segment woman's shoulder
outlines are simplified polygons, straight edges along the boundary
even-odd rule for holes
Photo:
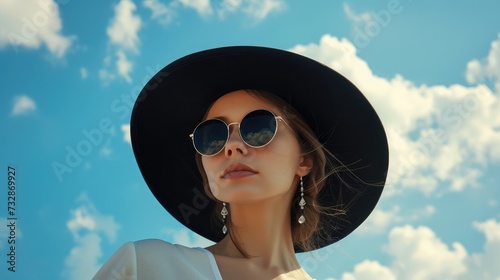
[[[193,260],[199,258],[206,258],[206,254],[203,249],[199,248],[193,248],[171,243],[163,240],[157,239],[145,239],[132,242],[127,242],[134,246],[135,252],[137,257],[142,257],[162,259],[162,260],[169,259],[173,259],[173,260],[185,258]],[[123,246],[130,246],[126,244]]]
[[[124,245],[129,243],[134,245],[137,248],[141,248],[153,250],[170,250],[185,251],[198,250],[197,248],[193,248],[178,244],[171,243],[167,241],[159,239],[152,238],[150,239],[144,239],[125,243]]]
[[[159,239],[147,239],[134,242],[135,249],[138,268],[143,267],[141,270],[150,272],[150,269],[154,267],[157,275],[148,275],[153,279],[160,279],[161,276],[169,275],[174,279],[217,279],[218,270],[212,258],[205,249],[199,248],[192,248],[177,244],[173,244]],[[139,268],[137,273],[140,273]]]
[[[128,242],[122,245],[109,260],[105,263],[101,269],[106,271],[106,276],[110,273],[115,274],[119,272],[120,276],[129,276],[133,275],[136,277],[123,277],[118,279],[164,279],[166,274],[173,279],[220,279],[215,275],[219,274],[212,259],[205,249],[199,248],[192,248],[181,245],[171,243],[157,239],[146,239],[133,242]],[[93,278],[96,279],[105,279],[103,278]]]

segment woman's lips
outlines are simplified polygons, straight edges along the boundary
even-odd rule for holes
[[[247,165],[239,163],[235,163],[230,165],[224,170],[224,171],[221,177],[224,179],[232,179],[241,178],[254,175],[258,173]]]

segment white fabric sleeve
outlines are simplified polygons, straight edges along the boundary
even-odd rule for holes
[[[175,245],[161,240],[153,239],[147,239],[134,242],[136,251],[137,271],[137,276],[139,280],[152,280],[171,279],[194,280],[214,280],[214,275],[208,257],[202,252],[196,249],[188,248],[181,245]]]
[[[92,279],[93,280],[137,280],[137,270],[136,253],[134,243],[130,242],[127,242],[118,249],[106,262]]]
[[[180,245],[173,244],[157,239],[146,239],[133,242],[127,242],[121,247],[110,257],[93,278],[93,280],[154,280],[171,279],[194,280],[222,280],[214,258],[211,253],[204,249],[190,248]]]

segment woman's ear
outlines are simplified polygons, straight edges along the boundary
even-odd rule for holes
[[[299,164],[297,168],[297,170],[296,174],[299,176],[304,176],[308,175],[310,171],[313,166],[313,161],[311,156],[305,155],[306,156],[301,156]]]

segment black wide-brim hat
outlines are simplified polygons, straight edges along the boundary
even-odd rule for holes
[[[297,110],[309,125],[321,143],[353,172],[342,172],[337,176],[330,176],[318,198],[321,205],[346,210],[345,214],[340,216],[322,215],[319,223],[329,225],[330,231],[314,241],[320,248],[329,245],[347,236],[367,218],[377,204],[385,183],[388,166],[388,147],[385,133],[380,119],[364,95],[347,79],[330,68],[316,61],[288,51],[262,47],[237,46],[212,49],[190,54],[171,63],[156,74],[144,87],[137,99],[131,116],[131,140],[137,163],[148,186],[161,205],[177,220],[193,231],[210,240],[217,242],[223,238],[220,225],[214,225],[212,217],[216,204],[204,192],[201,177],[195,162],[195,150],[189,135],[201,121],[209,106],[224,94],[241,89],[251,89],[268,91],[280,97]],[[303,251],[296,247],[296,252]]]

